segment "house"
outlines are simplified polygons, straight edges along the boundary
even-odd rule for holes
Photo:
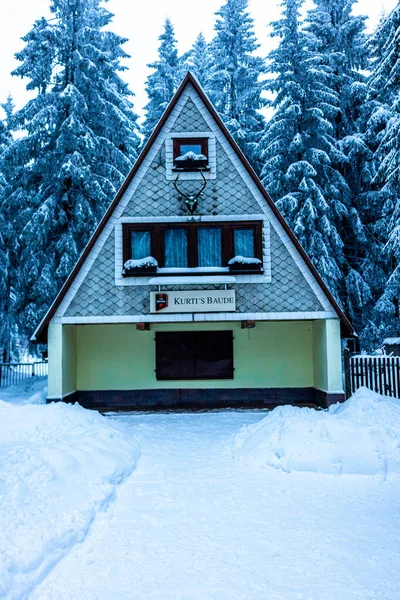
[[[300,404],[315,403],[325,406],[344,399],[341,370],[341,335],[351,337],[353,329],[295,237],[222,122],[194,76],[188,73],[61,291],[32,338],[48,344],[49,376],[48,401],[64,400],[99,409],[123,409],[173,407],[261,406],[289,403]]]

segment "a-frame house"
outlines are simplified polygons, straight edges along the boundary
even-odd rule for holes
[[[263,406],[287,403],[328,405],[343,399],[341,368],[341,335],[352,336],[352,327],[219,117],[194,76],[188,73],[55,301],[32,338],[39,342],[48,341],[49,373],[49,400],[79,401],[84,406],[103,409],[240,406]]]

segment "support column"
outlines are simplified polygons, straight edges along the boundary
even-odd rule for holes
[[[313,338],[314,386],[317,391],[317,397],[318,403],[325,407],[340,401],[344,401],[344,396],[342,376],[341,357],[340,321],[337,319],[330,319],[326,320],[314,321],[313,326]]]
[[[64,326],[60,324],[50,323],[48,330],[48,368],[49,372],[48,383],[48,400],[60,400],[76,391],[76,327],[71,325]]]
[[[63,394],[62,393],[62,325],[50,323],[48,329],[48,399],[61,399]]]

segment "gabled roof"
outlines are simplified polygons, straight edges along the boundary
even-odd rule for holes
[[[120,189],[101,220],[76,264],[44,318],[33,335],[32,340],[39,343],[46,341],[47,331],[48,326],[90,253],[118,204],[122,198],[146,157],[154,142],[160,133],[180,98],[187,85],[191,84],[201,99],[220,129],[229,144],[243,165],[264,199],[301,256],[341,321],[343,334],[349,336],[356,335],[349,321],[331,293],[303,248],[265,189],[257,175],[234,140],[194,75],[188,72],[148,140],[134,165]]]

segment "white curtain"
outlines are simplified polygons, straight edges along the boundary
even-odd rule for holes
[[[164,267],[178,267],[183,268],[188,266],[188,246],[187,233],[186,229],[173,228],[164,230]]]
[[[254,229],[234,229],[234,256],[241,256],[249,258],[254,258]]]
[[[143,258],[147,257],[151,255],[151,235],[150,231],[143,230],[131,231],[131,258],[134,260],[139,260]]]
[[[213,267],[222,266],[222,233],[221,228],[198,228],[198,267]]]

